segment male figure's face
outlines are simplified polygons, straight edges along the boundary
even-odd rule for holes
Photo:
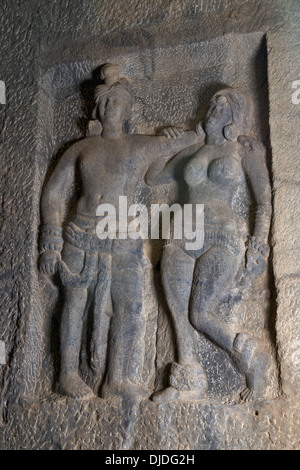
[[[108,93],[104,95],[100,98],[99,114],[101,122],[104,128],[108,126],[111,128],[116,127],[120,127],[125,119],[126,111],[126,101],[122,95],[121,91],[114,90],[112,93]]]

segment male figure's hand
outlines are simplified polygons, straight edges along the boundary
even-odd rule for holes
[[[169,127],[162,129],[159,134],[160,135],[167,137],[169,140],[170,138],[174,139],[182,137],[182,136],[187,132],[182,129],[177,127]]]
[[[61,255],[59,251],[53,250],[48,250],[44,252],[43,252],[41,256],[40,257],[39,264],[39,268],[40,272],[46,275],[54,274],[56,272],[56,268],[57,262],[61,260]]]

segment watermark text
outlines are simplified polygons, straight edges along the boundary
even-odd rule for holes
[[[96,232],[99,239],[127,239],[128,237],[134,240],[141,238],[146,239],[162,239],[166,240],[170,239],[185,240],[185,249],[190,250],[199,250],[203,247],[204,241],[204,204],[186,204],[182,206],[174,203],[171,207],[167,204],[151,204],[150,213],[145,205],[141,204],[133,204],[128,207],[127,196],[119,196],[119,207],[116,209],[114,205],[105,203],[101,204],[97,207],[96,216],[103,218],[97,223]]]

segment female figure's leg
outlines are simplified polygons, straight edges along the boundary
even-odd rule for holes
[[[172,364],[170,375],[170,387],[159,393],[154,396],[153,400],[157,402],[165,402],[179,398],[200,398],[206,390],[207,386],[205,375],[199,362],[197,347],[197,337],[188,317],[189,305],[195,263],[194,259],[183,251],[181,247],[174,244],[166,246],[162,257],[161,266],[162,280],[165,294],[172,320],[175,333],[177,363]]]
[[[213,342],[229,353],[231,352],[233,344],[236,335],[232,328],[214,311],[222,295],[232,283],[237,273],[241,261],[229,250],[225,247],[212,247],[197,259],[195,266],[190,302],[190,310],[189,315],[191,323],[195,329],[206,335]]]
[[[212,247],[196,261],[190,305],[190,320],[193,326],[200,332],[204,334],[213,342],[227,352],[240,372],[245,374],[247,387],[242,391],[241,396],[245,401],[253,397],[258,398],[263,397],[270,379],[270,372],[272,363],[269,354],[264,351],[258,342],[246,334],[235,332],[216,312],[217,305],[222,295],[231,284],[236,276],[240,261],[233,253],[225,247]]]
[[[178,363],[183,364],[198,363],[197,344],[194,329],[191,324],[188,317],[190,295],[192,286],[195,261],[192,257],[186,254],[179,246],[173,245],[167,245],[164,250],[161,262],[161,274],[164,291],[172,319],[176,338],[177,359]]]

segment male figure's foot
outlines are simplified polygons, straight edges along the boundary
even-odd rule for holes
[[[59,378],[61,379],[58,388],[59,393],[63,395],[71,398],[84,399],[89,399],[94,398],[95,395],[88,385],[84,382],[78,374],[74,374]]]

